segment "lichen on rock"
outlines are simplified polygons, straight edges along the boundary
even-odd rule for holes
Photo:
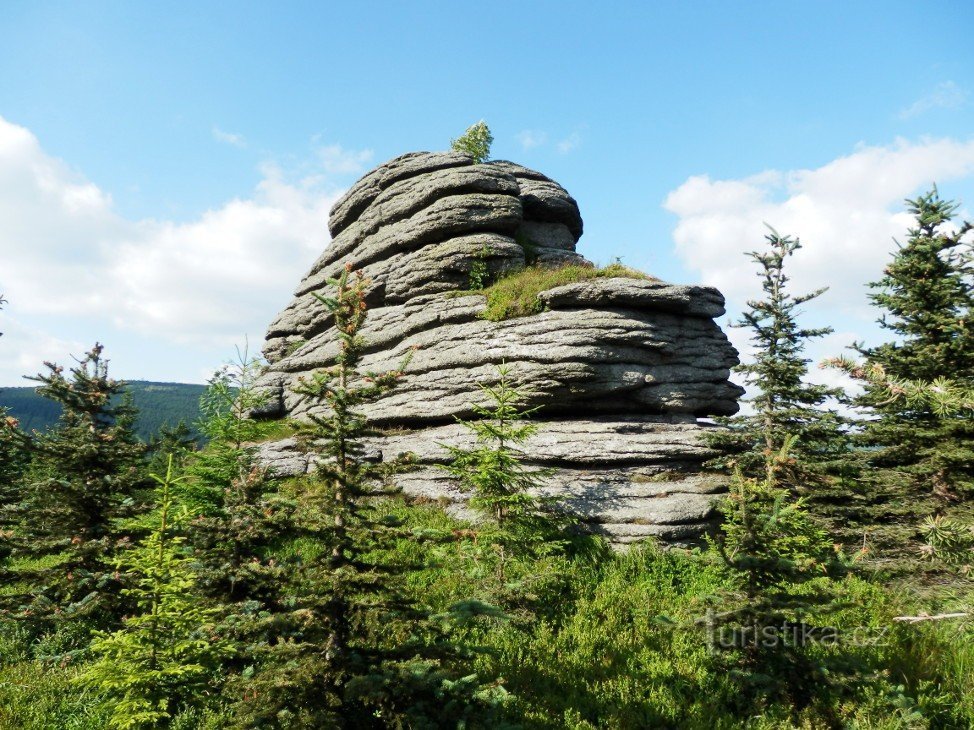
[[[673,285],[617,267],[597,270],[574,250],[584,228],[577,203],[558,183],[533,170],[505,161],[475,164],[469,156],[455,153],[407,153],[365,174],[333,207],[328,224],[333,240],[297,287],[294,298],[269,327],[264,352],[270,365],[259,383],[269,397],[256,418],[304,418],[314,409],[292,391],[298,378],[333,361],[337,346],[329,317],[314,295],[348,262],[370,279],[363,369],[381,371],[395,367],[406,353],[414,352],[402,384],[369,407],[368,419],[395,432],[374,439],[375,458],[391,459],[404,452],[414,453],[417,468],[399,478],[405,492],[440,500],[462,511],[465,497],[434,462],[445,457],[435,444],[463,442],[464,433],[455,420],[473,416],[472,405],[483,397],[477,384],[492,382],[498,364],[507,363],[531,406],[538,405],[539,433],[526,445],[526,459],[553,468],[550,491],[562,496],[588,526],[621,544],[649,537],[684,543],[710,526],[719,481],[700,473],[700,464],[712,455],[701,439],[706,427],[697,418],[735,413],[741,389],[727,380],[738,355],[713,319],[723,314],[723,297],[712,287]],[[307,471],[310,459],[299,454],[292,440],[262,445],[261,458],[281,475]],[[487,296],[508,289],[523,298],[513,316],[492,316]],[[528,289],[513,286],[520,275]]]

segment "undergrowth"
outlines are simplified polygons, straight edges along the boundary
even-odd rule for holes
[[[455,629],[457,641],[480,650],[475,669],[484,676],[500,676],[510,697],[505,710],[512,727],[577,729],[658,727],[703,728],[966,728],[974,726],[974,654],[972,628],[964,622],[896,623],[893,616],[920,611],[906,589],[895,593],[873,581],[852,576],[837,583],[841,608],[829,618],[844,639],[819,650],[839,653],[859,677],[854,686],[822,688],[823,701],[794,716],[781,704],[742,705],[733,677],[716,662],[708,640],[706,616],[714,598],[727,588],[719,563],[706,551],[661,550],[649,544],[614,554],[600,538],[579,535],[562,555],[511,561],[504,581],[518,586],[519,602],[508,608],[504,619],[477,620]],[[451,518],[436,506],[409,503],[398,498],[382,502],[384,511],[402,527],[403,535],[388,558],[410,568],[408,589],[434,610],[442,611],[464,600],[494,601],[511,586],[498,584],[490,551],[477,544],[477,526]],[[103,728],[112,708],[106,699],[80,687],[73,679],[88,664],[85,656],[63,666],[42,660],[58,637],[29,638],[10,623],[0,625],[0,728]],[[172,728],[214,728],[226,726],[225,697],[214,696],[207,706],[173,719]],[[304,538],[278,547],[279,557],[309,556],[319,548]],[[957,609],[970,605],[970,594],[944,598],[943,607]],[[294,479],[281,484],[282,491],[299,497],[304,480]]]

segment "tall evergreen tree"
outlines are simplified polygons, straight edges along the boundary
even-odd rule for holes
[[[940,378],[951,378],[960,387],[970,388],[974,382],[974,281],[969,234],[974,226],[968,221],[955,228],[951,224],[958,205],[940,198],[936,188],[905,204],[916,219],[905,244],[899,246],[881,279],[871,284],[871,300],[882,312],[878,324],[894,336],[894,340],[872,348],[857,347],[868,368],[878,366],[893,380],[933,382]],[[970,412],[939,413],[923,401],[889,398],[884,386],[868,383],[859,404],[868,408],[876,417],[866,422],[860,443],[869,448],[870,465],[884,470],[884,479],[900,481],[907,490],[905,500],[932,494],[947,498],[974,496],[974,418]]]
[[[305,439],[318,450],[318,467],[307,493],[302,496],[296,518],[305,538],[295,576],[294,631],[268,647],[261,671],[252,680],[237,711],[242,726],[287,728],[454,727],[477,710],[475,677],[457,675],[457,652],[428,610],[409,596],[403,584],[403,566],[391,558],[397,541],[406,537],[396,524],[382,517],[374,501],[391,492],[375,485],[380,473],[365,458],[363,439],[371,430],[361,409],[397,383],[405,364],[393,372],[363,373],[359,369],[363,346],[360,332],[366,318],[366,280],[347,265],[338,279],[328,281],[335,295],[317,297],[333,313],[339,348],[334,365],[302,381],[296,390],[314,405]]]
[[[204,415],[197,428],[210,439],[204,448],[187,459],[186,478],[180,491],[188,496],[196,517],[187,526],[196,559],[195,566],[201,592],[217,607],[221,632],[236,646],[235,668],[249,673],[262,646],[287,632],[289,574],[287,564],[276,553],[285,541],[294,537],[293,501],[285,497],[255,460],[253,440],[261,435],[263,424],[248,417],[249,410],[264,403],[254,386],[261,369],[260,362],[241,353],[236,363],[224,368],[211,380],[202,399],[201,410]]]
[[[757,392],[749,401],[753,410],[751,414],[723,420],[729,429],[712,434],[713,443],[730,453],[723,463],[732,461],[746,478],[762,476],[769,455],[779,453],[786,442],[791,444],[796,458],[787,462],[794,472],[788,481],[793,489],[804,489],[813,484],[824,492],[831,490],[827,476],[842,473],[847,462],[848,442],[844,432],[845,421],[834,410],[825,407],[829,400],[843,397],[841,390],[807,381],[809,359],[803,355],[808,342],[832,333],[831,327],[810,328],[799,325],[800,306],[824,294],[825,288],[797,296],[788,289],[790,280],[785,271],[787,259],[801,247],[798,239],[780,235],[772,229],[767,236],[768,250],[748,254],[758,265],[764,298],[747,302],[748,309],[735,325],[749,330],[754,351],[753,361],[735,368]]]
[[[115,526],[115,520],[129,512],[143,482],[141,468],[145,447],[136,437],[133,426],[137,411],[123,395],[125,384],[110,377],[102,346],[97,343],[66,376],[61,366],[45,362],[48,372],[32,378],[41,384],[37,392],[61,405],[63,412],[56,428],[34,438],[34,457],[22,506],[21,545],[18,550],[26,559],[19,577],[30,589],[25,612],[37,620],[84,615],[106,619],[105,608],[115,600],[119,587],[110,561],[121,536]]]

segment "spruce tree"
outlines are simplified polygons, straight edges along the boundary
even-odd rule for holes
[[[4,407],[0,407],[0,533],[4,533],[10,529],[9,514],[15,504],[19,489],[19,484],[28,460],[28,439],[21,429],[19,423]],[[0,293],[0,310],[7,301]],[[0,545],[4,539],[0,536]]]
[[[826,365],[839,369],[871,388],[875,397],[879,397],[884,404],[897,401],[915,408],[926,408],[939,417],[950,417],[958,415],[974,416],[974,386],[941,376],[932,382],[891,378],[880,364],[867,365],[844,357],[837,357],[826,361]],[[926,517],[918,527],[925,543],[920,551],[932,559],[938,559],[950,564],[961,564],[966,572],[974,559],[974,525],[963,519],[957,519],[943,515]]]
[[[759,265],[757,274],[762,284],[763,298],[747,301],[748,308],[735,326],[749,330],[754,351],[753,360],[735,369],[757,393],[749,399],[751,414],[719,420],[726,428],[710,435],[711,443],[725,453],[713,465],[740,471],[744,478],[763,478],[768,458],[780,452],[785,443],[791,444],[793,458],[779,464],[778,478],[789,485],[792,490],[808,497],[810,511],[829,521],[836,535],[856,536],[848,505],[855,465],[850,456],[847,420],[827,405],[830,400],[843,400],[841,389],[810,383],[807,379],[809,359],[803,354],[809,342],[833,332],[830,327],[812,328],[800,325],[801,306],[825,293],[825,288],[799,295],[792,294],[786,268],[788,259],[801,247],[799,240],[770,231],[766,238],[768,249],[747,254]],[[783,473],[786,465],[791,474]]]
[[[174,427],[163,423],[156,435],[147,443],[148,468],[151,473],[165,473],[169,457],[173,457],[175,468],[179,471],[188,457],[195,451],[198,445],[198,438],[184,420],[180,420]]]
[[[197,428],[210,439],[205,448],[188,457],[181,492],[188,495],[195,515],[187,527],[196,559],[195,566],[201,592],[217,607],[221,631],[237,648],[234,668],[252,672],[255,655],[267,641],[284,632],[287,621],[288,565],[275,553],[293,534],[293,501],[278,492],[277,485],[256,462],[252,440],[259,436],[264,425],[247,417],[249,410],[262,404],[262,397],[255,391],[254,382],[260,371],[260,363],[241,354],[236,363],[221,370],[211,381],[201,400],[202,418]]]
[[[871,284],[873,304],[883,311],[878,323],[894,337],[892,341],[871,348],[857,347],[868,368],[880,367],[888,379],[932,383],[939,378],[950,378],[962,389],[974,386],[974,270],[971,265],[969,233],[974,227],[969,221],[955,228],[951,224],[958,205],[940,198],[936,188],[906,203],[915,220],[905,244],[899,246],[881,279]],[[917,498],[933,495],[949,499],[974,496],[974,419],[970,412],[938,413],[929,403],[889,397],[884,386],[867,383],[865,393],[858,402],[876,416],[865,423],[861,444],[869,449],[870,466],[884,471],[883,479],[901,483],[901,501],[917,503]]]
[[[135,606],[134,613],[124,618],[122,627],[112,633],[100,632],[91,643],[90,650],[94,660],[79,677],[79,682],[98,692],[112,704],[111,727],[123,729],[159,727],[182,710],[198,704],[212,693],[222,658],[229,652],[226,643],[214,637],[212,624],[215,611],[204,607],[195,592],[196,580],[191,556],[179,531],[189,513],[173,496],[179,480],[174,474],[171,456],[164,477],[151,474],[157,484],[155,509],[141,522],[149,533],[137,546],[122,553],[115,566],[127,586],[121,591]]]
[[[502,602],[509,604],[525,591],[523,583],[508,584],[507,564],[511,559],[532,560],[558,552],[564,545],[562,530],[566,522],[565,514],[558,510],[554,500],[542,496],[548,470],[529,467],[519,447],[537,432],[537,425],[527,420],[538,408],[523,408],[524,396],[514,385],[510,367],[499,365],[497,383],[479,386],[488,404],[472,406],[478,419],[460,422],[476,438],[476,446],[469,448],[446,445],[452,461],[443,466],[470,495],[469,505],[481,514],[483,521],[475,530],[478,546],[490,548],[496,555],[496,577]],[[521,578],[536,585],[550,576],[535,574]]]
[[[731,451],[736,464],[747,477],[762,474],[768,454],[777,454],[789,438],[802,465],[823,467],[832,464],[847,454],[847,444],[842,432],[842,420],[835,411],[823,408],[828,401],[842,396],[841,390],[807,382],[809,359],[803,355],[808,342],[831,333],[830,327],[812,328],[802,327],[798,321],[802,305],[822,295],[827,289],[823,288],[799,296],[789,292],[790,279],[785,272],[787,259],[802,247],[798,239],[780,235],[772,229],[766,237],[768,249],[747,254],[759,265],[758,273],[765,296],[761,299],[747,301],[748,308],[735,326],[749,329],[754,350],[752,362],[739,365],[735,371],[743,375],[748,385],[757,389],[757,393],[748,400],[754,413],[726,420],[731,429],[714,435],[715,442]]]
[[[468,128],[459,138],[451,140],[451,150],[470,155],[476,163],[486,162],[489,158],[493,137],[486,123],[482,120]]]
[[[9,580],[14,576],[7,573],[4,567],[5,560],[15,548],[18,522],[18,506],[22,498],[22,481],[29,462],[29,439],[19,427],[19,422],[0,407],[0,579]]]
[[[249,418],[250,411],[263,404],[264,396],[255,389],[254,384],[262,370],[262,363],[256,358],[250,358],[245,350],[237,352],[237,359],[218,370],[209,381],[200,401],[200,419],[197,425],[200,432],[208,441],[208,446],[193,456],[188,466],[191,477],[183,488],[186,492],[184,498],[195,512],[212,515],[219,511],[225,490],[232,482],[246,480],[253,465],[253,442],[259,439],[263,429],[262,422]]]
[[[29,438],[21,429],[17,420],[4,408],[0,406],[0,582],[5,583],[16,578],[6,567],[6,561],[15,547],[18,521],[17,507],[22,497],[22,480],[29,461]],[[0,294],[0,309],[6,301]]]
[[[794,436],[786,436],[778,452],[766,456],[765,473],[759,478],[745,477],[739,469],[735,473],[728,498],[722,503],[723,524],[710,543],[720,557],[735,592],[722,595],[721,611],[708,616],[708,627],[718,657],[741,686],[741,708],[753,717],[756,702],[788,701],[798,711],[818,700],[834,701],[827,686],[837,678],[814,646],[817,641],[834,641],[836,637],[826,624],[827,615],[838,606],[827,577],[840,575],[846,568],[827,534],[805,510],[803,500],[795,498],[788,487],[793,470]]]
[[[41,382],[38,393],[62,405],[62,414],[56,428],[35,437],[31,470],[22,504],[19,554],[26,558],[18,575],[30,594],[23,596],[22,615],[36,621],[86,616],[97,622],[111,620],[111,608],[120,587],[109,562],[122,536],[116,528],[115,520],[131,512],[143,481],[141,469],[145,448],[134,433],[135,409],[123,395],[125,384],[110,377],[102,346],[97,344],[66,376],[63,367],[45,362],[48,372],[31,379]]]
[[[333,314],[340,347],[333,366],[304,379],[295,390],[314,405],[304,438],[317,450],[318,468],[300,500],[295,522],[304,536],[295,575],[293,619],[286,632],[267,647],[260,669],[244,691],[236,713],[241,726],[302,728],[455,727],[479,708],[477,678],[456,673],[459,653],[448,641],[441,624],[404,589],[402,567],[393,557],[396,542],[406,537],[397,524],[381,516],[375,501],[395,491],[378,486],[379,470],[365,459],[363,439],[371,430],[361,409],[395,385],[405,365],[391,372],[365,373],[359,370],[363,346],[360,332],[367,315],[365,296],[367,281],[347,265],[338,279],[328,281],[335,294],[317,297]]]

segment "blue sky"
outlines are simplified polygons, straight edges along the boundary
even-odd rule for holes
[[[408,150],[443,148],[470,123],[485,118],[495,135],[494,157],[518,160],[557,179],[578,199],[587,228],[579,251],[598,262],[621,259],[669,280],[721,285],[736,308],[754,288],[743,251],[760,245],[762,220],[801,237],[806,246],[794,260],[797,285],[832,284],[831,298],[809,306],[809,320],[830,321],[839,331],[828,347],[877,336],[862,294],[906,224],[898,201],[937,180],[943,193],[974,209],[974,7],[968,2],[906,2],[645,3],[499,2],[489,3],[55,3],[6,1],[0,23],[0,287],[11,303],[0,317],[0,385],[13,385],[47,358],[63,360],[98,339],[106,343],[119,376],[199,382],[247,336],[253,346],[327,239],[324,216],[331,201],[367,168]]]

